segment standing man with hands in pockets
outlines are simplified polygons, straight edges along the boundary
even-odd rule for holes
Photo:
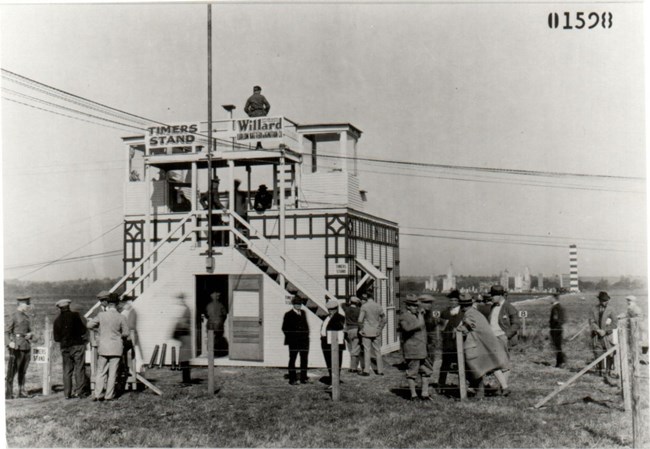
[[[363,376],[369,376],[371,368],[371,348],[376,357],[377,365],[377,375],[383,376],[383,363],[381,353],[381,334],[386,322],[386,316],[381,306],[377,304],[372,296],[364,294],[361,299],[362,303],[358,321],[359,325],[359,334],[361,337],[364,350],[364,357],[365,365],[361,374]]]

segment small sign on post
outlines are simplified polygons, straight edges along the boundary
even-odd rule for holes
[[[34,363],[40,364],[44,363],[48,363],[49,357],[48,348],[44,346],[34,347],[33,346],[31,356],[31,362]]]
[[[528,312],[526,311],[519,311],[518,313],[520,318],[522,319],[522,326],[521,335],[523,339],[526,335],[526,319],[528,315]]]

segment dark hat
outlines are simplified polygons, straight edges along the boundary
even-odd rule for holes
[[[434,301],[434,297],[428,294],[423,294],[419,296],[418,295],[417,300],[423,303],[431,303]]]
[[[23,303],[29,305],[31,300],[31,297],[29,296],[20,296],[16,298],[16,301],[19,303]]]
[[[460,296],[458,303],[461,306],[471,306],[474,301],[472,295],[469,293],[462,293]]]
[[[447,296],[447,298],[456,298],[456,299],[460,298],[460,291],[457,289],[453,289]]]
[[[291,300],[291,304],[293,305],[298,304],[302,305],[303,303],[301,298],[297,296],[293,296]]]
[[[597,297],[600,301],[607,301],[611,298],[610,297],[606,291],[600,291]]]
[[[252,88],[255,90],[261,90],[261,87],[258,85],[256,85]]]
[[[408,297],[404,300],[404,304],[408,306],[419,306],[419,301],[415,298],[408,298]]]
[[[108,298],[106,298],[109,304],[118,304],[119,302],[119,296],[115,294],[110,294]]]
[[[61,308],[69,307],[71,303],[71,300],[69,299],[62,299],[58,301],[55,303],[56,307]]]
[[[492,285],[490,289],[490,295],[493,296],[502,296],[505,294],[505,290],[503,286],[499,285]]]
[[[97,294],[97,299],[102,300],[107,300],[110,298],[111,294],[109,291],[104,290]]]
[[[267,190],[268,188],[265,184],[261,184],[258,188],[258,190]]]

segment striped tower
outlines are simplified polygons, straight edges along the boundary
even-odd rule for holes
[[[575,244],[571,244],[569,253],[570,259],[570,291],[575,292],[579,292],[578,275],[578,268],[577,251],[577,247]]]

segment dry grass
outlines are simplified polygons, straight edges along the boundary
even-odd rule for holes
[[[591,356],[589,348],[579,337],[567,346],[570,362],[569,370],[550,367],[553,357],[542,329],[533,321],[546,322],[549,305],[528,303],[531,337],[513,353],[515,368],[511,380],[513,396],[506,398],[497,397],[461,402],[455,398],[437,395],[428,403],[406,401],[405,374],[394,366],[399,360],[394,354],[386,358],[390,365],[385,376],[366,378],[344,372],[341,399],[335,404],[319,379],[326,370],[314,370],[311,374],[314,384],[290,387],[282,369],[243,368],[235,367],[215,369],[220,392],[211,397],[206,396],[207,370],[193,369],[196,383],[188,387],[180,387],[180,373],[166,369],[150,371],[145,375],[164,391],[162,398],[149,391],[126,394],[113,403],[96,403],[89,400],[64,400],[61,392],[45,397],[6,401],[7,441],[9,447],[475,447],[539,448],[544,447],[631,447],[631,416],[624,411],[619,388],[606,385],[597,376],[587,375],[541,409],[532,409],[533,405],[586,364]],[[644,423],[648,422],[647,365],[643,365],[643,395]],[[29,374],[29,384],[35,391],[38,387],[38,371],[32,367]],[[60,382],[60,368],[57,364],[54,379]],[[585,307],[584,302],[577,302],[576,313]],[[644,448],[648,445],[647,433],[643,434]]]

